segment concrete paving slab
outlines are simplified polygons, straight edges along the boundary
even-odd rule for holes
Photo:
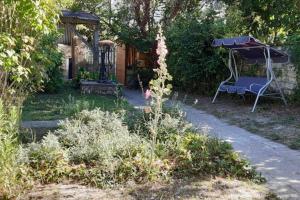
[[[60,121],[61,120],[53,120],[49,121],[24,121],[21,123],[21,127],[24,128],[57,128]]]

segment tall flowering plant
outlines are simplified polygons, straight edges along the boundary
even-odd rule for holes
[[[154,155],[154,150],[156,143],[159,125],[160,120],[162,116],[162,108],[163,104],[166,100],[165,96],[170,95],[172,87],[173,86],[167,82],[172,80],[172,76],[168,73],[166,61],[166,56],[168,52],[165,42],[165,37],[163,36],[163,32],[160,26],[157,36],[157,38],[158,46],[156,52],[159,56],[158,61],[159,67],[156,69],[154,69],[157,78],[150,81],[150,90],[146,94],[147,96],[151,95],[151,119],[149,122],[149,128],[151,136],[152,142],[152,151]]]

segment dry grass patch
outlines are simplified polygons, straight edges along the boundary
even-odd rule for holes
[[[168,184],[155,183],[151,183],[143,185],[137,185],[133,184],[122,188],[114,189],[102,189],[92,188],[75,184],[62,184],[38,185],[26,195],[21,197],[23,200],[32,200],[36,199],[43,200],[61,199],[68,200],[82,200],[87,199],[91,200],[106,199],[112,200],[113,199],[129,199],[127,200],[136,199],[182,199],[186,200],[191,199],[201,199],[214,200],[218,199],[223,200],[241,199],[246,200],[257,200],[270,199],[270,192],[262,185],[257,185],[250,182],[245,182],[234,180],[219,178],[214,179],[198,180],[175,180]],[[272,199],[275,198],[273,195]]]

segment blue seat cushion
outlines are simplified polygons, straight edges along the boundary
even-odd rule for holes
[[[241,87],[233,85],[223,85],[220,87],[220,91],[230,93],[245,94],[247,90],[247,88],[245,87]]]
[[[266,77],[252,77],[243,76],[239,77],[238,81],[235,82],[234,85],[225,85],[227,84],[221,85],[220,90],[221,91],[230,93],[245,94],[247,91],[250,92],[257,94],[259,91],[268,81]]]

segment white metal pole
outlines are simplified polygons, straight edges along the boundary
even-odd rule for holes
[[[234,62],[235,72],[235,81],[238,81],[239,76],[237,68],[236,60],[235,59],[234,52],[233,49],[231,54]]]
[[[228,56],[229,58],[228,63],[228,67],[230,71],[230,73],[231,73],[229,78],[228,78],[224,81],[221,82],[219,86],[213,99],[212,103],[214,103],[219,93],[220,87],[225,83],[229,81],[232,77],[233,76],[235,77],[233,72],[231,59],[231,55],[232,49],[229,50],[229,54]]]

